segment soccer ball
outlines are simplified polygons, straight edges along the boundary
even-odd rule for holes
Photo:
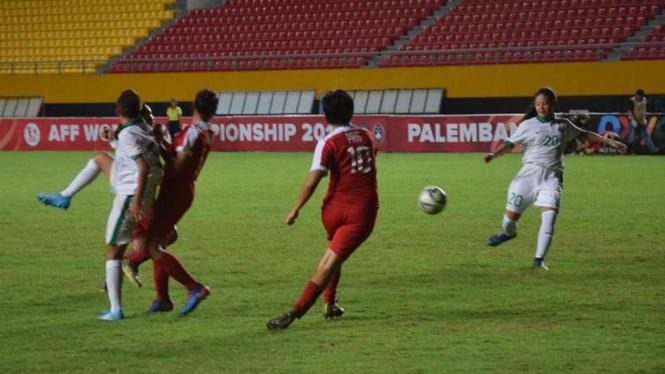
[[[418,199],[418,205],[422,211],[428,214],[437,214],[441,212],[445,207],[447,202],[447,197],[445,191],[439,187],[435,186],[426,186],[420,193]]]

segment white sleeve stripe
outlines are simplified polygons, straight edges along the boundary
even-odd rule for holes
[[[191,126],[186,130],[187,132],[183,140],[183,144],[176,146],[176,151],[180,152],[184,152],[189,154],[191,153],[191,149],[195,144],[199,134],[199,132],[196,126]]]
[[[325,167],[321,165],[321,162],[322,152],[325,145],[325,141],[323,140],[319,140],[315,149],[312,164],[310,170],[310,171],[317,170],[328,171]]]

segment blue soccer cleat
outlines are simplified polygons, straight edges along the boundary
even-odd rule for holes
[[[543,259],[535,258],[534,257],[533,266],[535,268],[540,268],[545,270],[549,270],[549,269],[545,264]]]
[[[494,235],[487,240],[487,244],[490,246],[494,247],[514,238],[518,235],[517,234],[516,232],[513,236],[510,236],[504,232],[499,234]]]
[[[71,197],[64,196],[59,193],[52,193],[48,194],[42,193],[38,193],[37,197],[40,202],[45,205],[54,207],[63,210],[67,210],[70,205]]]
[[[151,306],[148,310],[145,311],[146,314],[152,314],[162,312],[169,312],[173,310],[174,308],[173,303],[169,300],[164,301],[154,300]]]
[[[208,297],[210,293],[210,289],[204,284],[199,284],[199,287],[193,291],[188,292],[189,298],[187,302],[184,307],[180,310],[180,314],[184,316],[194,311],[200,303]]]
[[[124,315],[122,311],[123,310],[121,310],[117,312],[113,312],[109,310],[104,310],[97,318],[98,320],[103,321],[118,321],[124,319]]]

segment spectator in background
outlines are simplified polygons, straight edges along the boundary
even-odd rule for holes
[[[171,106],[167,109],[166,114],[168,118],[168,122],[167,126],[171,139],[175,139],[175,135],[177,135],[180,131],[181,125],[180,127],[180,122],[182,115],[182,109],[178,106],[178,102],[175,98],[171,98]]]
[[[629,131],[627,142],[632,151],[639,144],[636,140],[636,134],[645,141],[646,145],[651,153],[659,152],[659,149],[653,143],[647,130],[647,121],[646,117],[647,111],[647,100],[642,89],[638,89],[635,94],[630,100],[630,108],[628,112],[631,124]]]

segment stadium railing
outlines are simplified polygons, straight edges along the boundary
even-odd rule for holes
[[[583,45],[539,46],[501,48],[429,50],[332,53],[279,54],[248,56],[216,56],[209,54],[178,58],[136,58],[124,60],[115,63],[104,73],[145,73],[252,70],[312,69],[376,67],[365,65],[372,57],[384,58],[379,67],[437,66],[460,65],[565,62],[576,62],[604,60],[608,52],[616,48],[617,44],[589,44]],[[64,60],[42,61],[0,61],[0,74],[24,74],[101,73],[96,68],[106,61],[93,59],[79,60]],[[622,47],[629,49],[621,60],[665,59],[665,42],[622,43]]]

